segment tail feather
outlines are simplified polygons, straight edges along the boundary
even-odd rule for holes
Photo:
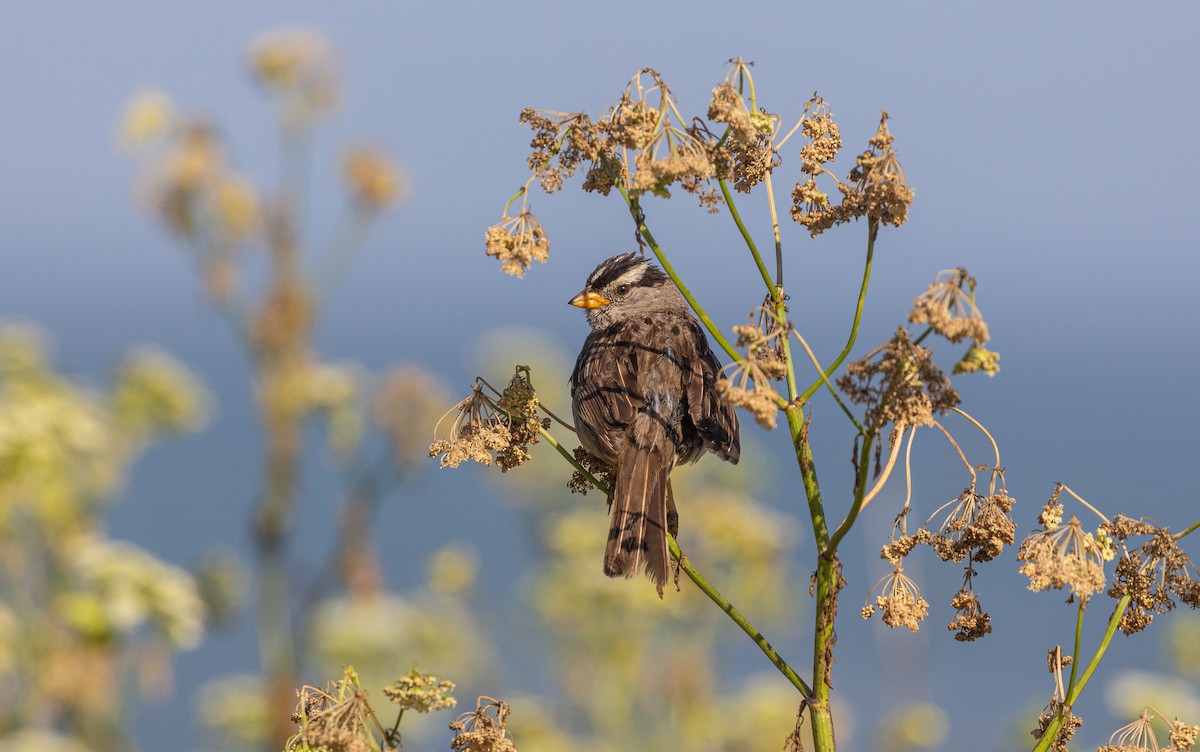
[[[669,569],[669,557],[667,541],[668,518],[667,497],[672,458],[657,450],[627,445],[618,458],[610,530],[605,554],[604,573],[611,577],[634,577],[641,569],[656,585],[660,594],[667,581]]]

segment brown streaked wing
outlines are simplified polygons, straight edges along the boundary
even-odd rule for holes
[[[720,364],[712,351],[698,322],[691,320],[687,323],[693,336],[679,340],[695,347],[694,352],[679,352],[680,363],[697,363],[700,368],[685,370],[683,377],[689,415],[707,449],[719,457],[736,464],[740,457],[740,443],[738,419],[732,406],[721,400],[715,386],[720,370]]]
[[[571,379],[573,399],[578,418],[596,429],[600,439],[608,444],[607,448],[614,457],[621,449],[607,441],[607,437],[619,435],[623,440],[626,428],[633,420],[645,401],[637,384],[638,374],[635,346],[620,335],[617,326],[606,330],[590,333],[578,359]]]

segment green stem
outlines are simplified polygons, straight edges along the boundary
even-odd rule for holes
[[[781,299],[778,287],[772,279],[751,235],[741,218],[731,193],[725,180],[717,180],[730,214],[739,230],[747,246],[751,253],[770,296],[774,302],[780,303]]]
[[[809,508],[818,557],[814,594],[816,599],[815,610],[814,648],[812,685],[815,690],[807,699],[815,747],[820,752],[831,752],[835,747],[832,716],[830,708],[830,675],[833,659],[832,642],[838,583],[836,556],[826,555],[829,536],[820,489],[807,432],[807,426],[800,403],[793,401],[787,408],[786,413]]]
[[[1188,535],[1198,529],[1200,529],[1200,520],[1199,520],[1180,532],[1175,534],[1173,537],[1176,541]]]
[[[741,363],[743,357],[726,338],[692,295],[680,278],[646,225],[637,198],[631,196],[623,186],[617,186],[626,201],[640,236],[646,241],[661,266],[671,279],[709,333],[733,361]]]
[[[1063,725],[1063,713],[1070,713],[1070,709],[1076,702],[1104,655],[1118,626],[1119,622],[1130,602],[1130,595],[1125,595],[1119,601],[1110,619],[1104,635],[1092,656],[1087,667],[1075,685],[1069,691],[1063,701],[1063,710],[1051,720],[1042,736],[1033,748],[1034,752],[1045,752],[1050,749]]]
[[[698,588],[725,612],[755,643],[784,677],[806,697],[811,696],[812,692],[806,683],[798,676],[794,670],[775,650],[766,638],[727,600],[697,571],[683,555],[675,539],[668,534],[669,549],[672,555],[679,563],[682,569]]]
[[[876,434],[870,434],[865,438],[860,452],[858,474],[854,502],[849,513],[830,538],[824,550],[826,555],[835,554],[841,541],[850,530],[864,505],[864,501],[867,488],[867,479],[870,463],[870,455]]]
[[[726,599],[683,556],[674,538],[668,534],[668,542],[670,551],[688,577],[744,631],[783,675],[807,697],[811,695],[811,690],[788,663],[779,655],[760,631],[755,628],[741,612]],[[607,492],[607,488],[589,472],[544,428],[539,428],[539,435],[558,451],[558,453],[582,474],[599,490]]]
[[[1069,680],[1065,691],[1069,695],[1075,686],[1079,663],[1078,657],[1081,646],[1083,619],[1086,604],[1086,600],[1080,599],[1078,605],[1076,626],[1074,640],[1074,646],[1072,656],[1072,666]]]
[[[856,340],[861,322],[873,264],[874,243],[878,232],[878,224],[876,220],[868,218],[869,230],[866,258],[864,270],[851,331],[846,344],[842,352],[838,357],[824,372],[824,377],[819,377],[800,397],[800,401],[807,401],[829,378],[840,366],[848,356]]]

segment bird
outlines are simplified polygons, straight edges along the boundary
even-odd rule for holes
[[[585,450],[610,466],[614,480],[609,497],[611,517],[603,568],[607,576],[632,578],[641,570],[655,583],[660,598],[669,572],[668,534],[678,535],[678,518],[669,479],[674,466],[697,461],[706,451],[736,465],[740,457],[739,422],[732,406],[723,401],[716,387],[721,368],[697,319],[667,274],[638,253],[624,253],[601,262],[589,276],[582,291],[568,302],[585,310],[590,329],[570,376],[573,416],[579,441]]]

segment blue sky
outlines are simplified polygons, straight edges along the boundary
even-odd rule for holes
[[[939,269],[963,265],[980,280],[980,301],[1002,359],[1000,376],[963,387],[969,408],[1000,440],[1024,531],[1055,480],[1067,482],[1095,504],[1181,526],[1197,518],[1191,475],[1200,405],[1194,288],[1200,265],[1194,227],[1200,58],[1193,38],[1200,16],[1195,3],[740,3],[441,3],[160,3],[77,4],[13,1],[0,11],[0,314],[41,321],[54,335],[61,368],[97,380],[127,346],[157,342],[205,375],[219,403],[209,434],[153,453],[113,514],[114,534],[131,537],[174,561],[189,562],[214,519],[241,519],[257,462],[246,367],[176,248],[131,202],[134,167],[115,145],[114,127],[124,100],[139,87],[161,87],[183,109],[218,120],[238,168],[269,178],[277,156],[267,107],[244,73],[245,47],[262,32],[283,26],[317,26],[338,48],[344,73],[342,104],[314,140],[315,184],[333,183],[336,155],[344,142],[376,143],[398,157],[411,183],[411,199],[374,231],[318,331],[322,353],[379,368],[401,359],[417,359],[462,388],[476,373],[472,344],[492,325],[536,326],[571,354],[586,331],[581,315],[563,305],[598,260],[631,247],[631,227],[619,202],[570,190],[532,200],[552,239],[551,259],[520,281],[505,277],[483,253],[483,232],[522,181],[528,134],[515,120],[523,106],[600,113],[639,66],[655,67],[671,82],[685,111],[702,112],[730,57],[753,59],[761,104],[792,120],[815,89],[833,105],[851,154],[873,132],[880,107],[888,110],[899,156],[917,193],[910,224],[883,233],[862,340],[866,347],[885,338]],[[759,291],[728,218],[649,203],[659,238],[718,322],[739,323]],[[826,353],[839,347],[860,262],[862,231],[840,230],[814,243],[790,226],[785,237],[801,329]],[[974,653],[1018,651],[1022,669],[1005,698],[1043,691],[1036,652],[1068,637],[1063,623],[1002,636]],[[1155,640],[1147,635],[1116,643],[1114,664],[1154,665]],[[943,686],[964,647],[933,634],[934,686]],[[330,188],[314,194],[314,236],[331,229],[340,197]],[[204,671],[194,659],[184,663],[174,715]],[[466,482],[429,477],[420,492],[432,500]],[[233,639],[216,663],[246,660],[248,646]],[[150,725],[144,744],[160,747],[171,729]],[[846,452],[832,447],[824,461],[831,475]],[[845,643],[871,632],[847,623]]]

